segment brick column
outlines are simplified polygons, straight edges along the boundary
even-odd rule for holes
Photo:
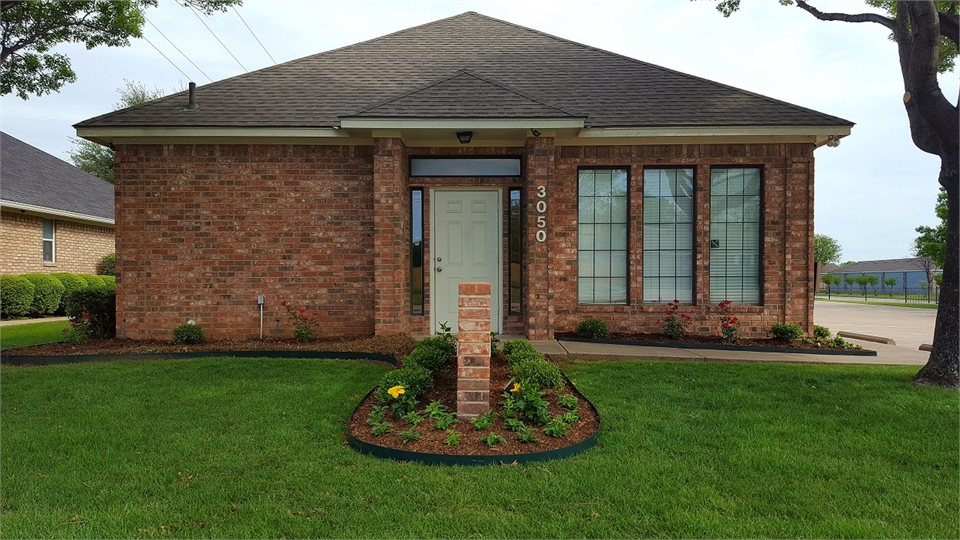
[[[479,415],[489,410],[490,362],[491,353],[490,334],[491,306],[491,284],[483,282],[467,282],[459,284],[458,309],[458,344],[457,415],[461,418],[471,418]]]
[[[407,238],[410,211],[406,177],[404,148],[400,138],[374,138],[373,202],[374,206],[374,253],[375,335],[387,335],[409,331],[407,323],[409,288],[409,246]]]
[[[526,171],[525,187],[526,215],[523,262],[525,314],[527,337],[532,340],[554,339],[554,318],[550,273],[551,269],[550,256],[550,247],[554,230],[551,209],[556,200],[552,195],[555,166],[555,150],[554,137],[527,138],[525,151]],[[541,214],[536,211],[536,203],[542,199],[537,195],[540,189],[546,189],[547,210]],[[537,218],[542,216],[546,221],[546,241],[538,241],[537,236],[538,227]]]

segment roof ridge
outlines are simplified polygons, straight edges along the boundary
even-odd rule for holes
[[[606,55],[620,58],[667,72],[698,80],[741,93],[760,98],[768,102],[784,105],[810,113],[832,121],[839,121],[846,125],[850,123],[838,117],[791,103],[708,79],[703,77],[686,73],[603,49],[598,48],[521,25],[472,11],[460,15],[472,14],[555,40],[605,54]]]

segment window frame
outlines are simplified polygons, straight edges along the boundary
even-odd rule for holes
[[[56,220],[50,219],[44,219],[41,226],[42,244],[41,256],[43,264],[56,264],[56,239],[57,233]],[[50,251],[51,255],[50,261],[46,259],[46,252],[45,247],[49,241],[51,247]],[[46,236],[45,225],[50,222],[51,237],[48,239]]]
[[[646,239],[646,180],[645,176],[648,170],[687,170],[692,171],[692,194],[691,199],[693,216],[690,224],[691,230],[691,264],[690,269],[691,305],[698,305],[699,296],[697,292],[698,281],[696,272],[698,249],[697,227],[698,201],[697,193],[698,185],[698,167],[694,165],[684,165],[648,166],[644,165],[641,170],[642,186],[641,195],[643,199],[640,222],[642,238]],[[648,302],[644,300],[646,289],[644,281],[647,276],[646,267],[642,260],[646,252],[646,248],[639,246],[641,258],[641,283],[642,291],[640,303],[647,306],[665,305],[673,300],[674,298],[661,302]]]
[[[508,154],[510,155],[411,155],[408,159],[408,174],[409,178],[520,178],[524,177],[524,160],[522,155]],[[488,174],[484,175],[478,174],[414,174],[413,167],[415,160],[474,160],[478,161],[489,160],[517,160],[519,169],[517,174]]]
[[[576,170],[577,178],[576,186],[577,232],[576,237],[577,255],[575,272],[577,287],[577,306],[630,306],[632,301],[631,290],[631,257],[632,251],[631,218],[632,198],[631,194],[632,188],[632,165],[620,165],[578,166]],[[625,285],[626,293],[624,302],[598,302],[584,303],[580,301],[580,277],[579,273],[580,235],[579,229],[581,224],[579,216],[580,200],[580,178],[581,172],[586,170],[595,171],[611,170],[609,171],[619,170],[626,171],[626,216],[625,220],[626,230],[625,264]],[[612,279],[612,275],[607,277]]]
[[[424,222],[424,189],[420,187],[412,187],[410,191],[410,234],[409,238],[410,258],[410,316],[426,316],[425,301],[425,259],[424,255],[425,247]],[[418,303],[414,301],[415,288],[418,282],[415,278],[415,239],[417,231],[415,225],[415,219],[418,209],[420,215],[419,223],[420,245],[420,267],[421,271],[419,282],[420,298]],[[419,209],[415,208],[414,201],[414,195],[418,191],[420,195],[420,202]]]
[[[523,227],[525,214],[524,209],[524,203],[523,188],[517,187],[507,188],[507,207],[508,255],[507,259],[508,273],[507,287],[508,291],[508,304],[507,311],[508,315],[523,315],[523,309]],[[517,298],[518,307],[514,311],[513,304],[513,280],[514,276],[513,263],[513,256],[515,249],[519,256],[516,278],[519,284],[518,299]],[[512,214],[513,193],[516,193],[519,202],[517,230],[514,232],[514,222]],[[515,247],[513,241],[515,232],[517,237],[517,244]]]
[[[751,163],[747,164],[713,164],[709,166],[710,185],[709,200],[710,198],[709,227],[710,233],[706,241],[708,251],[707,259],[711,264],[712,269],[712,254],[714,250],[710,245],[713,228],[713,216],[712,199],[713,195],[712,182],[713,171],[719,169],[757,169],[759,173],[759,185],[758,196],[759,200],[758,219],[758,266],[757,270],[758,292],[758,300],[756,304],[742,304],[740,305],[765,306],[765,278],[764,271],[765,249],[765,189],[766,185],[765,178],[766,169],[764,165],[759,163]],[[713,285],[712,276],[708,273],[710,287],[705,291],[707,303],[714,303],[711,293]]]

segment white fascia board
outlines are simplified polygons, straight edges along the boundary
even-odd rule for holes
[[[833,136],[837,138],[847,136],[852,132],[850,126],[728,126],[718,127],[661,127],[587,128],[580,131],[577,138],[643,138],[666,137],[731,137],[754,136],[789,136],[822,137]]]
[[[80,221],[90,222],[103,225],[115,226],[115,220],[57,209],[33,205],[12,201],[0,200],[0,208],[21,210],[53,218],[63,218]]]
[[[87,139],[96,140],[129,139],[134,138],[174,138],[301,138],[305,139],[340,138],[349,138],[348,134],[334,128],[286,128],[202,127],[157,127],[153,128],[133,127],[78,127],[77,136]]]
[[[581,118],[560,119],[542,118],[499,119],[495,118],[428,119],[365,118],[347,118],[341,120],[341,127],[347,129],[443,129],[466,130],[493,129],[582,129],[585,121]]]

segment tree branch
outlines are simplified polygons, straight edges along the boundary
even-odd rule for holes
[[[918,108],[926,121],[936,133],[943,151],[955,151],[960,140],[960,119],[957,108],[950,103],[943,94],[937,78],[937,62],[939,57],[940,31],[938,15],[934,2],[898,2],[898,9],[909,12],[912,43],[910,54],[910,68],[909,77],[904,80],[907,90],[917,102]]]
[[[881,15],[873,13],[854,14],[838,13],[825,13],[808,4],[805,0],[796,0],[797,6],[809,13],[819,20],[830,21],[837,21],[857,23],[864,22],[870,22],[879,24],[888,28],[894,31],[894,21]]]
[[[941,11],[938,12],[940,24],[940,35],[950,40],[956,45],[960,46],[958,42],[960,39],[960,16],[957,14],[952,14]]]

